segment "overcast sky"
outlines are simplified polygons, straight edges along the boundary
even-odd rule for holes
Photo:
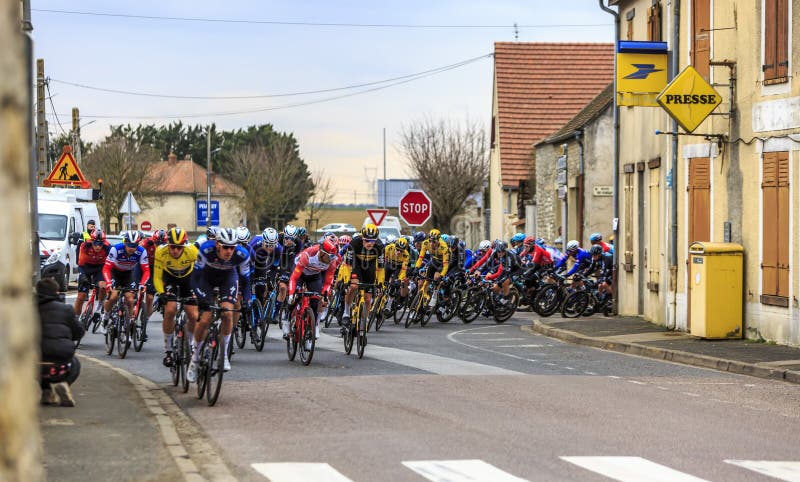
[[[485,58],[451,70],[392,87],[319,104],[225,116],[204,115],[212,113],[250,111],[320,100],[384,85],[302,96],[215,100],[153,98],[106,93],[62,84],[58,80],[111,89],[185,96],[232,96],[292,93],[328,89],[385,80],[446,66],[491,53],[494,41],[515,41],[514,22],[519,25],[518,40],[552,42],[613,42],[613,20],[592,0],[492,0],[407,0],[403,2],[329,1],[190,1],[138,0],[134,2],[32,0],[35,56],[44,59],[54,105],[64,129],[69,129],[71,107],[79,106],[82,118],[82,137],[93,142],[106,136],[109,124],[168,123],[172,115],[191,125],[215,122],[223,130],[270,122],[278,131],[293,132],[299,142],[301,154],[312,170],[323,169],[335,182],[338,202],[368,201],[368,178],[382,177],[382,127],[387,131],[388,178],[408,177],[407,165],[396,148],[402,126],[426,116],[461,121],[472,118],[488,126],[491,113],[492,59]],[[314,23],[500,26],[496,28],[404,28],[207,22],[54,13],[39,10],[56,10],[148,16]],[[54,117],[49,116],[51,134],[61,131]],[[118,116],[114,120],[89,116]]]

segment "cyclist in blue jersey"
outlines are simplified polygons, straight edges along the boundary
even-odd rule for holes
[[[187,371],[187,380],[191,382],[196,381],[199,357],[206,332],[211,321],[211,307],[215,302],[213,288],[218,288],[221,298],[220,307],[223,308],[221,330],[224,340],[223,346],[227,347],[230,342],[233,324],[232,310],[238,294],[237,286],[239,274],[245,273],[249,281],[241,286],[243,295],[246,299],[250,298],[249,274],[250,262],[248,251],[238,244],[238,240],[234,229],[219,229],[215,240],[206,241],[200,248],[192,275],[192,284],[199,308],[199,317],[194,334],[194,350],[191,362]],[[223,350],[224,356],[224,371],[231,370],[227,354],[227,350]]]
[[[555,268],[558,273],[563,271],[568,260],[572,258],[575,262],[571,269],[564,275],[568,277],[580,270],[586,269],[592,262],[591,256],[588,251],[581,249],[578,240],[570,240],[566,246],[565,257],[555,264]]]

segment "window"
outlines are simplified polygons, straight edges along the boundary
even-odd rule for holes
[[[693,30],[690,57],[691,55],[692,65],[706,80],[709,80],[710,64],[710,0],[692,0],[691,8],[692,30]]]
[[[790,244],[789,229],[789,165],[788,152],[765,152],[763,156],[763,180],[762,185],[763,207],[763,231],[762,235],[763,253],[761,266],[762,270],[762,289],[761,302],[765,304],[784,306],[788,307],[789,283],[789,248]]]
[[[659,288],[660,269],[660,226],[661,222],[660,215],[660,193],[659,189],[660,185],[660,158],[657,163],[653,161],[650,162],[648,202],[649,214],[648,224],[649,228],[649,248],[647,254],[647,265],[649,276],[647,286],[650,291],[658,292]]]
[[[769,84],[783,83],[788,81],[788,30],[789,26],[788,11],[788,0],[764,0],[764,63],[762,67],[764,83]]]
[[[690,243],[698,241],[710,241],[710,192],[711,182],[710,159],[707,157],[689,159],[689,219],[688,234]]]
[[[496,126],[496,117],[492,116],[491,122],[490,139],[490,148],[495,148],[495,142],[496,136],[495,132]]]
[[[662,41],[662,8],[660,0],[654,0],[652,6],[648,8],[647,20],[648,36],[648,41]]]
[[[627,12],[626,16],[627,26],[627,34],[626,39],[630,41],[634,40],[633,27],[633,22],[635,15],[635,9],[631,9],[631,10]]]
[[[625,207],[624,230],[624,268],[626,272],[632,272],[634,267],[633,262],[633,238],[634,206],[633,195],[634,191],[633,178],[635,167],[633,163],[624,165],[624,203]]]

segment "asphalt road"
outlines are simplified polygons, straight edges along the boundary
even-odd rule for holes
[[[521,312],[502,326],[481,318],[468,326],[456,321],[406,329],[388,322],[379,334],[371,334],[364,359],[345,355],[336,329],[324,330],[310,367],[288,361],[277,326],[270,327],[271,338],[260,354],[249,343],[232,357],[233,370],[226,374],[219,402],[213,406],[171,387],[168,370],[161,365],[162,341],[158,314],[150,321],[150,340],[139,354],[131,350],[125,360],[106,356],[101,335],[87,335],[80,350],[159,383],[213,440],[241,480],[353,480],[463,481],[472,480],[631,480],[689,481],[800,480],[800,390],[796,385],[729,374],[566,344],[529,332],[531,316]]]

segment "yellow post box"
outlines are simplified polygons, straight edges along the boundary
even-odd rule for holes
[[[742,321],[743,307],[743,248],[740,244],[728,243],[694,242],[689,246],[689,256],[690,321],[690,331],[692,335],[713,339],[735,338],[739,339],[743,337]]]

